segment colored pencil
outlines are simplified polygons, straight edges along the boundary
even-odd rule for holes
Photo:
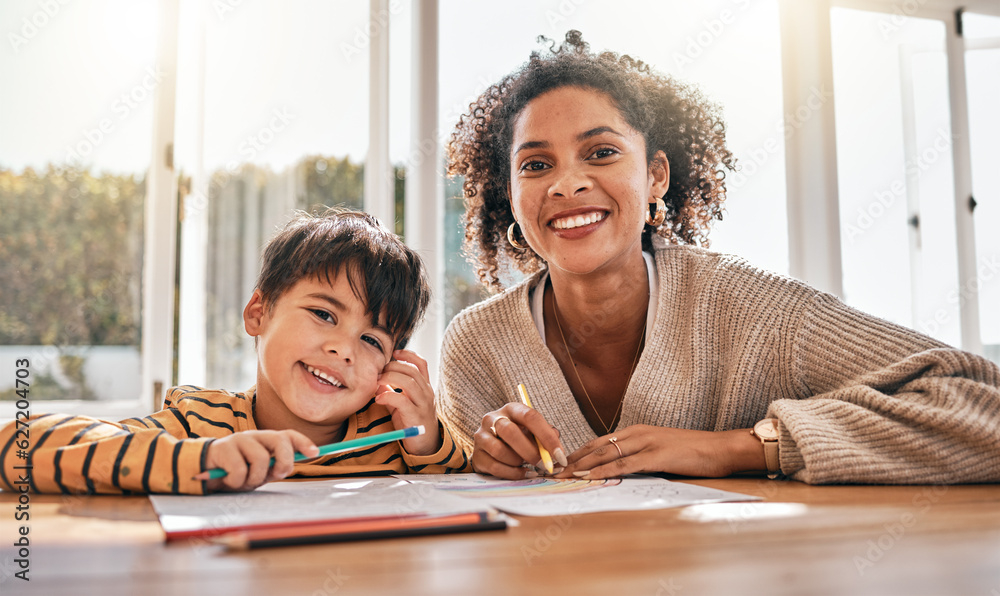
[[[403,536],[464,532],[506,528],[505,518],[496,516],[488,512],[468,512],[470,513],[434,515],[402,518],[394,516],[390,518],[359,520],[339,520],[315,523],[309,526],[249,529],[225,534],[212,539],[216,543],[222,544],[231,549],[246,549],[380,538]]]
[[[421,435],[425,433],[425,427],[421,425],[379,434],[321,446],[317,455],[309,456],[296,452],[294,461],[297,462],[322,456],[344,452]],[[215,479],[225,477],[228,473],[222,468],[209,469],[209,479]],[[275,460],[271,457],[270,464],[274,464]]]

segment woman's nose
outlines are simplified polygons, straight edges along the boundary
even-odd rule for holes
[[[555,179],[549,189],[549,196],[556,198],[571,198],[587,191],[591,189],[593,185],[592,180],[583,171],[582,167],[572,166],[568,166],[560,169]]]

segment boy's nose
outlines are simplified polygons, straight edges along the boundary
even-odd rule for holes
[[[331,354],[335,355],[349,363],[353,362],[353,352],[342,342],[329,342],[326,348],[326,351]]]

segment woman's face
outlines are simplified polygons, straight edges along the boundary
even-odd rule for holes
[[[550,269],[585,274],[619,266],[641,252],[641,235],[649,203],[665,194],[670,176],[663,152],[658,152],[652,165],[647,163],[645,142],[641,134],[628,124],[609,96],[595,90],[578,87],[561,87],[542,94],[527,104],[515,121],[512,146],[510,186],[513,213],[531,248],[549,264]]]

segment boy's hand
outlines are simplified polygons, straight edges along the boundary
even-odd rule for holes
[[[399,430],[411,426],[424,425],[426,434],[402,440],[406,451],[414,455],[429,455],[435,453],[440,447],[440,438],[434,401],[435,395],[430,383],[426,361],[410,350],[396,350],[393,354],[393,359],[384,368],[379,378],[380,389],[384,391],[376,396],[376,403],[386,406],[391,413],[394,427]]]
[[[227,472],[226,477],[210,480],[206,483],[206,492],[227,491],[251,491],[267,482],[284,478],[293,471],[294,455],[296,451],[308,456],[318,453],[318,447],[300,432],[293,430],[255,430],[236,433],[212,442],[208,449],[206,460],[206,470],[193,478],[207,481],[208,469],[221,468]],[[271,467],[270,460],[273,456],[275,463]]]

